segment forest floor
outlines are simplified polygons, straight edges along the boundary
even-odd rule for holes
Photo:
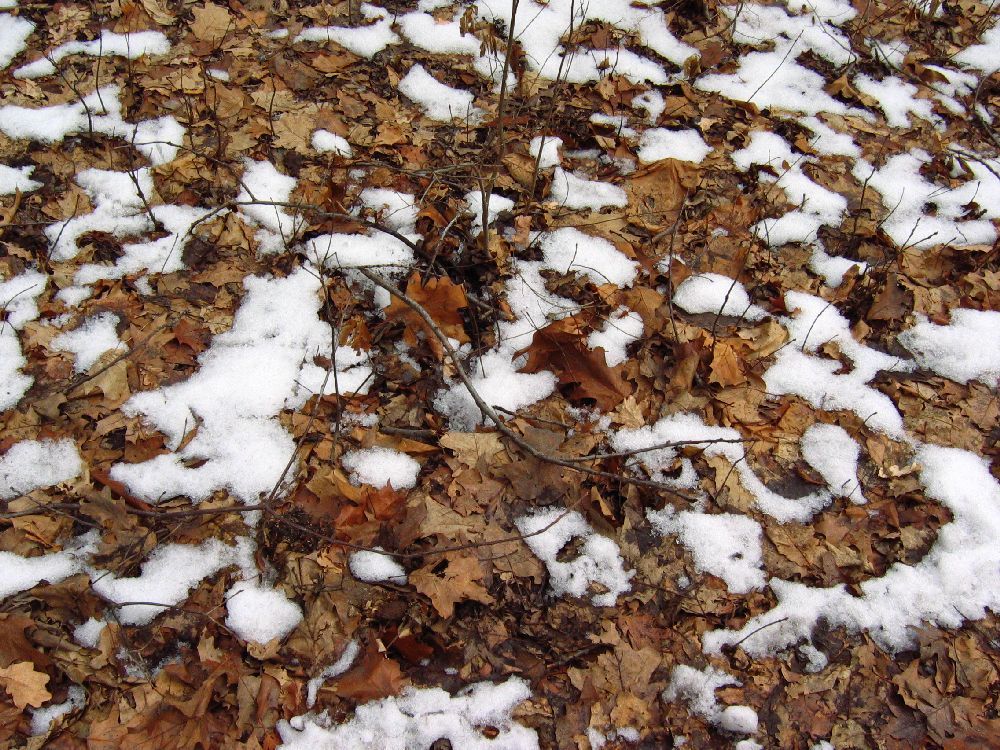
[[[330,2],[162,0],[0,1],[0,692],[0,746],[34,748],[581,748],[1000,748],[1000,246],[999,21],[994,6],[977,0],[754,3],[536,0]]]

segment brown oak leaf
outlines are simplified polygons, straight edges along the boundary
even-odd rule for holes
[[[449,556],[446,570],[439,573],[434,572],[440,563],[434,562],[412,573],[409,580],[417,591],[429,597],[434,607],[441,616],[447,618],[452,616],[455,604],[460,601],[471,600],[490,605],[494,600],[480,582],[484,574],[479,561],[472,556],[456,557]]]
[[[606,364],[605,351],[600,347],[588,348],[584,323],[574,315],[555,322],[535,332],[531,345],[525,351],[528,355],[528,361],[521,371],[533,374],[546,369],[555,373],[561,385],[573,385],[567,396],[572,400],[593,399],[603,411],[609,411],[631,394],[632,389],[624,379],[622,366],[610,367]]]
[[[16,707],[23,710],[26,706],[39,707],[52,698],[52,694],[45,688],[50,678],[47,674],[35,670],[33,663],[25,661],[15,663],[8,667],[0,670],[0,681],[12,699]]]

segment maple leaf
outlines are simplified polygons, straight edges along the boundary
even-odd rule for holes
[[[555,322],[535,332],[531,345],[517,354],[528,353],[528,361],[521,371],[533,374],[546,369],[555,373],[561,385],[573,385],[567,396],[572,400],[589,398],[595,400],[602,411],[610,411],[633,391],[624,378],[622,366],[608,367],[602,347],[591,349],[587,345],[583,322],[574,315]]]
[[[30,662],[24,661],[15,663],[4,669],[0,669],[0,681],[4,686],[17,708],[23,710],[26,706],[39,707],[52,698],[52,694],[44,687],[51,678],[46,674],[35,670],[34,665]]]
[[[482,567],[476,558],[469,556],[462,557],[449,557],[447,568],[440,575],[433,571],[440,563],[432,563],[412,573],[409,580],[417,591],[429,597],[434,607],[442,617],[447,618],[453,616],[455,604],[460,601],[471,600],[490,605],[494,600],[479,581],[483,578]]]

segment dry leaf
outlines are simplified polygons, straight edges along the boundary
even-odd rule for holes
[[[368,648],[363,659],[348,671],[336,684],[336,691],[338,695],[354,700],[360,703],[396,695],[402,688],[404,679],[399,665],[378,651],[377,647],[373,645]]]
[[[202,7],[195,7],[192,11],[194,19],[190,27],[192,34],[200,41],[217,44],[222,40],[233,25],[233,20],[227,9],[213,3],[207,3]]]
[[[161,25],[170,26],[176,22],[176,15],[167,8],[167,3],[163,0],[141,0],[142,7],[156,23]]]
[[[669,226],[675,219],[689,192],[697,183],[698,170],[692,163],[668,159],[647,165],[634,173],[625,185],[629,200],[630,211],[636,211],[642,223],[657,231]]]
[[[722,342],[717,342],[714,348],[713,358],[710,367],[711,371],[710,382],[717,383],[725,387],[740,385],[748,381],[741,368],[739,359],[731,346]]]
[[[428,313],[442,333],[460,343],[466,343],[471,341],[465,331],[463,318],[459,311],[467,307],[468,303],[463,286],[455,284],[447,277],[429,279],[425,285],[422,281],[419,273],[413,272],[407,283],[406,292],[409,297],[420,304]],[[390,306],[385,313],[387,320],[404,322],[406,326],[404,336],[407,343],[412,347],[418,344],[417,332],[422,331],[428,344],[439,360],[443,359],[444,353],[443,345],[416,311],[394,296]]]
[[[0,681],[3,685],[17,707],[23,710],[26,706],[39,707],[52,698],[52,694],[44,687],[51,678],[46,674],[35,670],[33,663],[26,661],[13,663],[10,667],[0,670]]]
[[[525,350],[528,354],[528,361],[521,371],[531,373],[547,370],[554,372],[562,385],[574,385],[567,396],[571,399],[593,399],[603,411],[609,411],[618,405],[633,390],[624,379],[622,365],[612,368],[607,366],[604,350],[600,347],[589,349],[581,320],[571,316],[555,322],[535,332],[531,345]]]
[[[315,129],[315,123],[316,117],[314,112],[306,113],[286,113],[273,123],[275,139],[274,144],[279,147],[299,151],[303,151],[310,147],[312,134]]]
[[[439,574],[433,571],[440,566],[440,561],[434,561],[410,575],[409,580],[417,591],[429,597],[434,607],[442,617],[449,618],[454,612],[454,607],[457,602],[468,600],[478,601],[484,604],[492,604],[494,600],[480,582],[484,575],[479,559],[470,556],[460,557],[449,556],[446,570]]]
[[[318,71],[324,74],[329,75],[335,74],[357,62],[361,58],[345,50],[327,54],[321,53],[313,57],[310,61],[311,66]]]

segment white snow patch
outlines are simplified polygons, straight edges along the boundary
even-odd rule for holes
[[[63,333],[53,339],[50,348],[55,351],[71,352],[75,356],[74,370],[78,373],[87,372],[107,351],[127,351],[127,347],[119,339],[117,329],[119,318],[114,313],[104,312],[86,319],[83,324],[72,331]]]
[[[630,581],[636,571],[626,571],[618,546],[614,541],[595,533],[578,512],[556,507],[521,517],[515,522],[527,545],[546,566],[549,574],[549,583],[556,596],[588,597],[595,606],[615,606],[619,595],[626,593],[631,589]],[[560,550],[573,540],[581,539],[580,553],[573,561],[563,562],[557,559]],[[592,593],[594,583],[599,587],[599,593]]]
[[[814,116],[799,117],[798,122],[810,130],[814,134],[809,143],[814,150],[823,155],[832,156],[846,156],[854,159],[861,155],[860,149],[849,134],[836,131],[819,118]]]
[[[491,406],[516,411],[547,397],[555,390],[556,379],[552,372],[520,373],[512,362],[510,349],[502,351],[490,351],[468,368],[471,382],[484,401]],[[464,385],[460,381],[439,392],[434,400],[433,405],[438,412],[448,417],[450,429],[458,431],[470,431],[483,422],[482,414]]]
[[[63,261],[75,258],[79,251],[78,239],[89,232],[107,232],[118,238],[140,234],[153,230],[153,225],[144,207],[143,197],[149,201],[153,193],[152,175],[150,169],[142,168],[131,173],[92,169],[85,169],[78,173],[75,179],[88,195],[94,204],[93,212],[49,225],[45,229],[45,233],[51,244],[50,254],[53,260]]]
[[[722,578],[730,592],[741,593],[762,589],[765,583],[761,543],[762,533],[760,524],[746,516],[734,514],[710,514],[691,511],[676,512],[668,506],[661,511],[647,511],[647,518],[659,534],[677,536],[692,556],[696,570]]]
[[[879,192],[888,214],[881,225],[898,246],[922,248],[945,244],[965,245],[992,244],[997,236],[992,220],[1000,218],[1000,179],[993,173],[1000,169],[1000,159],[984,159],[985,164],[969,159],[968,166],[975,178],[954,188],[940,186],[930,182],[920,174],[920,168],[931,161],[931,156],[920,149],[892,156],[880,170],[862,160],[857,162],[853,171],[855,178]],[[967,206],[975,202],[982,210],[981,217],[966,220]]]
[[[704,74],[695,81],[694,87],[704,91],[719,93],[732,100],[751,102],[762,108],[769,108],[814,115],[824,112],[843,114],[848,111],[847,106],[825,93],[826,80],[822,76],[798,63],[790,53],[790,48],[805,52],[805,46],[798,43],[778,43],[774,52],[752,52],[741,56],[737,70],[730,74]]]
[[[738,642],[751,657],[775,654],[808,639],[821,617],[832,627],[842,626],[853,632],[867,631],[879,645],[892,652],[912,646],[914,633],[928,625],[951,629],[959,628],[964,621],[984,618],[989,610],[1000,612],[1000,548],[995,544],[1000,532],[1000,483],[991,475],[986,460],[967,451],[925,444],[919,447],[914,458],[921,467],[919,478],[928,496],[942,503],[951,512],[953,520],[939,529],[935,543],[916,565],[895,564],[882,576],[861,582],[859,596],[852,595],[843,585],[822,589],[773,578],[769,583],[779,602],[773,609],[748,621],[740,631],[712,630],[703,636],[704,651],[716,654],[724,645]]]
[[[748,706],[740,705],[732,705],[725,708],[720,715],[718,724],[721,730],[737,734],[755,734],[758,730],[758,716],[755,710]]]
[[[809,178],[801,167],[812,160],[808,157],[794,154],[789,145],[782,137],[768,131],[752,131],[749,145],[732,154],[733,161],[740,170],[746,170],[752,165],[769,166],[778,176],[761,171],[760,179],[782,188],[788,201],[798,207],[776,219],[766,218],[756,224],[752,230],[774,248],[792,242],[813,242],[819,228],[824,225],[839,227],[847,208],[847,199],[838,193],[828,190]]]
[[[800,3],[786,2],[787,9],[777,5],[766,6],[748,3],[743,9],[735,6],[724,6],[720,9],[733,20],[733,40],[740,44],[758,46],[773,43],[775,47],[785,50],[792,48],[796,57],[807,49],[838,66],[843,66],[855,61],[850,42],[836,25],[854,19],[856,12],[849,2],[842,0],[821,0],[820,2]]]
[[[327,130],[323,129],[317,129],[312,135],[311,140],[311,144],[314,149],[321,153],[331,153],[349,158],[353,155],[353,151],[350,145],[346,139]]]
[[[713,149],[705,143],[700,133],[696,130],[672,130],[664,128],[654,128],[644,131],[640,139],[638,157],[641,162],[646,163],[667,159],[673,159],[690,162],[701,163],[707,155],[711,153]]]
[[[312,708],[315,704],[319,689],[326,680],[335,678],[346,672],[352,665],[360,652],[357,642],[352,640],[348,642],[337,661],[323,669],[317,676],[308,680],[307,685],[307,708]]]
[[[466,194],[465,199],[473,216],[472,228],[475,235],[481,234],[483,229],[483,206],[482,199],[483,193],[479,191],[471,191]],[[511,211],[515,205],[515,201],[495,193],[490,193],[488,225],[492,225],[501,213]]]
[[[876,99],[885,116],[887,124],[894,128],[910,127],[909,113],[929,122],[933,122],[937,120],[933,113],[930,100],[916,98],[917,87],[897,77],[889,77],[881,81],[877,81],[862,73],[855,76],[853,84],[860,93]]]
[[[738,686],[742,684],[738,679],[722,670],[708,665],[700,671],[688,665],[677,665],[672,670],[670,682],[663,692],[663,699],[668,702],[685,701],[693,714],[713,723],[719,722],[722,712],[715,697],[715,690],[728,686]]]
[[[73,639],[80,645],[92,649],[96,649],[100,642],[100,637],[107,623],[92,617],[75,628],[73,632]]]
[[[801,438],[800,449],[804,460],[817,471],[835,495],[845,497],[858,505],[867,502],[861,491],[861,487],[857,477],[857,467],[860,454],[860,447],[843,428],[830,424],[816,423],[809,427]]]
[[[679,413],[661,419],[652,425],[631,429],[623,429],[611,435],[611,446],[618,452],[638,451],[633,459],[658,480],[676,487],[691,490],[697,487],[698,477],[689,458],[678,456],[676,444],[697,446],[704,445],[705,456],[721,455],[732,463],[744,487],[754,496],[757,507],[780,522],[806,521],[817,511],[827,505],[833,497],[828,490],[822,489],[803,497],[792,499],[782,496],[768,488],[750,467],[738,432],[730,428],[708,426],[696,415]],[[664,474],[674,468],[679,463],[680,475],[676,479]]]
[[[117,463],[110,472],[116,480],[125,482],[133,493],[154,504],[164,498],[183,494],[198,502],[219,489],[226,489],[245,502],[256,502],[260,494],[270,492],[294,451],[294,441],[276,418],[284,408],[298,408],[325,383],[324,395],[336,392],[334,378],[313,361],[318,357],[333,359],[330,325],[320,319],[320,280],[314,272],[302,267],[283,279],[249,276],[243,282],[247,290],[230,330],[215,337],[210,348],[199,356],[199,370],[188,379],[159,389],[135,394],[121,409],[127,415],[143,415],[148,423],[165,434],[171,452],[137,464]],[[367,354],[342,345],[336,350],[337,385],[342,393],[365,393],[371,372]],[[184,436],[196,429],[196,435],[178,451]]]
[[[33,191],[43,185],[39,182],[29,178],[35,166],[26,166],[16,168],[0,164],[0,195],[10,195],[19,191],[23,193]]]
[[[16,593],[30,589],[42,582],[57,583],[84,570],[84,560],[96,551],[98,539],[96,532],[89,532],[73,540],[68,548],[59,552],[28,558],[9,552],[0,552],[0,601]]]
[[[90,41],[73,41],[62,44],[49,52],[45,57],[23,66],[14,71],[14,78],[33,79],[51,75],[57,72],[56,65],[70,55],[86,55],[96,57],[110,57],[115,56],[133,60],[146,55],[164,55],[170,51],[170,43],[163,33],[156,31],[129,32],[122,34],[104,29],[98,39]]]
[[[17,496],[26,494],[36,489],[48,487],[74,479],[83,471],[83,464],[75,442],[69,438],[59,440],[23,440],[14,444],[0,458],[0,499],[8,500]]]
[[[687,58],[700,54],[696,49],[678,40],[669,29],[664,12],[658,8],[638,7],[625,0],[603,0],[599,3],[581,4],[565,0],[552,0],[546,3],[525,0],[519,7],[514,28],[515,36],[522,48],[528,68],[546,78],[582,83],[615,73],[637,83],[647,80],[655,84],[665,84],[668,78],[661,64],[622,48],[596,50],[584,47],[568,51],[561,42],[569,28],[579,28],[589,20],[600,21],[638,36],[641,45],[680,68]],[[509,29],[512,20],[510,5],[479,0],[477,8],[481,17],[489,21],[500,20]]]
[[[9,65],[27,46],[27,39],[34,32],[35,24],[21,17],[3,13],[0,17],[0,70],[6,69]],[[10,5],[3,5],[2,7],[15,7]]]
[[[466,687],[454,696],[439,688],[407,688],[399,695],[357,706],[354,717],[337,726],[325,714],[300,716],[288,721],[279,721],[277,727],[282,743],[279,750],[316,750],[320,748],[335,748],[345,750],[426,750],[439,739],[448,739],[453,747],[465,750],[538,750],[537,732],[512,720],[511,714],[516,706],[532,696],[527,682],[516,676],[501,683],[480,682]],[[482,730],[489,727],[497,731],[496,735],[488,737]]]
[[[978,70],[988,76],[1000,69],[1000,21],[984,32],[980,43],[966,48],[955,55],[954,60],[964,66]]]
[[[396,22],[404,36],[417,47],[436,54],[478,56],[480,48],[480,40],[472,33],[462,33],[459,20],[444,21],[436,19],[427,12],[410,12],[399,17]]]
[[[381,223],[388,228],[406,235],[413,235],[416,231],[415,226],[419,211],[414,194],[383,188],[365,188],[359,195],[359,200],[363,205],[377,214]]]
[[[447,122],[456,118],[461,119],[469,118],[470,122],[476,122],[481,117],[482,111],[473,106],[474,96],[470,92],[450,87],[440,82],[419,64],[414,64],[398,85],[399,92],[422,108],[430,119]]]
[[[86,691],[80,685],[72,685],[68,688],[67,700],[57,704],[52,704],[42,708],[32,709],[31,713],[32,717],[30,735],[35,736],[45,735],[53,723],[70,712],[83,709],[86,704]]]
[[[0,412],[14,407],[32,385],[34,378],[20,371],[28,363],[23,354],[17,332],[27,323],[38,317],[37,297],[46,289],[47,277],[38,271],[28,270],[6,281],[0,282],[0,309],[6,318],[0,321]]]
[[[637,96],[632,100],[631,105],[633,108],[640,109],[646,112],[648,122],[652,124],[656,123],[663,112],[665,108],[665,101],[662,94],[655,90],[651,90]]]
[[[247,158],[241,182],[241,190],[236,199],[240,206],[240,211],[252,225],[260,227],[255,236],[258,243],[258,252],[265,255],[279,253],[285,250],[295,238],[304,220],[289,214],[285,206],[276,204],[288,203],[297,182],[295,178],[281,174],[269,161],[254,161]]]
[[[348,27],[331,26],[307,28],[297,35],[293,41],[333,42],[356,55],[370,59],[390,45],[400,43],[400,39],[392,30],[393,19],[386,10],[364,2],[360,7],[361,14],[370,22],[366,26]]]
[[[560,150],[563,144],[562,139],[554,136],[534,136],[530,142],[529,147],[529,152],[531,156],[537,159],[539,168],[544,169],[557,166],[561,163]]]
[[[301,621],[303,616],[301,608],[287,598],[283,592],[277,589],[264,586],[257,582],[244,580],[236,583],[226,592],[226,604],[227,612],[226,625],[242,639],[263,644],[275,639],[282,639],[294,630]]]
[[[867,384],[881,371],[911,371],[912,364],[860,344],[852,336],[848,322],[832,304],[820,298],[798,292],[786,292],[785,305],[794,317],[781,319],[790,333],[790,341],[776,353],[776,361],[763,375],[769,394],[797,394],[815,407],[829,411],[841,409],[853,411],[870,426],[892,437],[901,438],[904,434],[902,418],[891,399]],[[841,364],[838,360],[822,358],[816,354],[818,348],[829,342],[835,342],[841,353],[850,359],[854,366],[850,372],[840,375]]]
[[[349,564],[352,575],[359,580],[368,583],[374,583],[386,581],[399,585],[405,585],[407,581],[407,575],[405,569],[392,557],[383,553],[382,548],[377,547],[372,550],[366,550],[354,552],[350,555]]]
[[[588,347],[592,349],[599,347],[604,348],[606,364],[610,367],[614,367],[626,361],[628,357],[626,350],[628,345],[641,338],[644,330],[644,326],[641,316],[636,312],[621,305],[606,321],[603,330],[596,330],[590,333],[587,340]]]
[[[977,380],[991,387],[995,387],[1000,376],[1000,312],[960,308],[951,311],[951,319],[948,325],[937,325],[921,317],[917,324],[898,336],[899,342],[911,352],[919,366],[960,383],[967,383],[971,380]]]
[[[102,279],[115,279],[146,272],[163,274],[175,272],[184,269],[183,256],[184,245],[191,239],[194,226],[209,213],[210,209],[192,207],[181,205],[159,205],[151,207],[152,216],[158,220],[167,234],[154,240],[124,244],[120,255],[113,265],[98,263],[83,264],[74,276],[74,284],[87,285]],[[133,206],[128,210],[138,210]]]
[[[154,166],[174,160],[186,130],[174,117],[166,116],[133,124],[125,122],[122,118],[119,86],[112,85],[100,88],[80,101],[37,108],[27,108],[15,105],[0,107],[0,132],[13,139],[29,139],[51,144],[60,142],[67,136],[90,132],[121,138],[149,159]]]
[[[548,199],[568,208],[579,210],[588,209],[598,211],[607,207],[624,208],[628,203],[627,195],[621,187],[605,182],[589,180],[556,166]]]
[[[118,619],[124,625],[146,625],[159,615],[182,603],[200,582],[227,567],[235,565],[252,566],[250,541],[243,537],[232,547],[213,537],[199,545],[179,544],[164,545],[155,549],[141,566],[141,575],[136,577],[118,577],[107,571],[91,570],[92,589],[108,601],[118,605]]]
[[[389,448],[378,447],[347,451],[340,460],[344,467],[349,470],[351,483],[357,485],[367,484],[376,487],[383,487],[388,484],[394,489],[408,489],[415,486],[420,467],[418,462],[406,454]]]
[[[855,260],[849,258],[829,255],[819,240],[814,240],[813,245],[813,252],[809,261],[809,269],[823,278],[826,285],[833,288],[839,287],[843,281],[845,276],[851,269],[856,267],[859,274],[863,274],[869,266],[866,262]]]
[[[693,314],[704,313],[717,314],[754,321],[764,318],[767,314],[763,309],[752,303],[745,288],[739,281],[715,273],[703,273],[688,277],[677,287],[672,302],[685,311]]]
[[[628,258],[606,239],[586,234],[572,227],[565,227],[539,235],[539,246],[543,254],[544,267],[562,273],[578,272],[598,286],[609,283],[624,287],[631,286],[637,274],[638,264]]]

